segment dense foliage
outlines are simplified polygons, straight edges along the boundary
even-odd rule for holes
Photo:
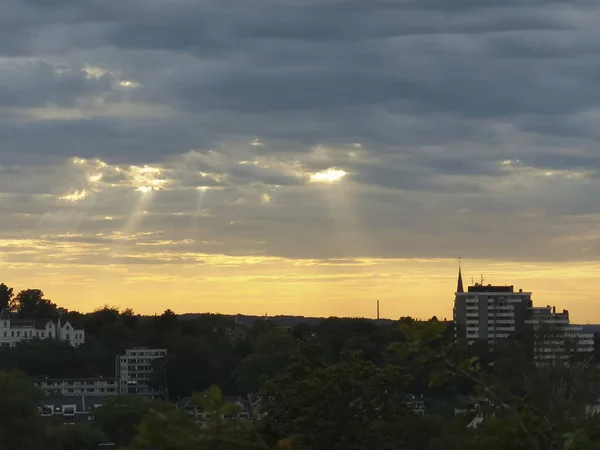
[[[570,357],[566,362],[538,365],[532,362],[532,344],[538,336],[517,337],[491,349],[484,345],[469,346],[454,341],[452,325],[434,320],[418,322],[406,317],[390,324],[361,319],[327,318],[313,325],[303,324],[284,328],[269,320],[258,320],[251,326],[240,325],[230,317],[208,314],[183,319],[170,311],[149,318],[107,307],[86,315],[66,312],[44,298],[40,290],[28,290],[15,296],[7,286],[0,284],[0,300],[18,315],[22,310],[39,317],[67,314],[85,324],[86,344],[77,349],[61,342],[35,340],[0,350],[0,449],[82,450],[94,448],[100,442],[113,442],[123,449],[134,450],[272,449],[287,450],[448,450],[468,449],[600,450],[600,416],[591,413],[600,396],[597,361],[593,358]],[[75,377],[114,374],[114,354],[136,345],[168,349],[168,357],[157,362],[155,383],[165,388],[169,398],[151,401],[123,396],[110,399],[95,411],[93,422],[68,426],[41,418],[37,412],[40,393],[34,389],[28,376]],[[228,419],[238,407],[227,400],[228,396],[245,396],[257,402],[263,419],[255,421]],[[208,415],[197,422],[171,402],[187,395]],[[416,414],[415,405],[423,400],[427,414]]]

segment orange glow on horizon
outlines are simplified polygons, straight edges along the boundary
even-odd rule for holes
[[[298,260],[264,257],[235,257],[219,255],[199,255],[199,264],[143,264],[144,258],[139,258],[140,263],[96,265],[63,264],[2,263],[3,282],[16,289],[41,288],[51,300],[67,308],[88,312],[106,304],[131,309],[142,314],[159,314],[169,308],[177,312],[267,315],[342,316],[375,317],[377,300],[381,301],[381,317],[396,318],[401,316],[451,318],[457,271],[456,261],[448,259],[405,259]],[[565,263],[561,264],[472,261],[463,262],[463,278],[466,285],[470,284],[472,274],[477,281],[482,272],[487,284],[514,284],[515,288],[533,292],[533,301],[536,306],[554,305],[559,309],[569,309],[573,323],[600,323],[600,315],[595,296],[596,279],[600,263]]]

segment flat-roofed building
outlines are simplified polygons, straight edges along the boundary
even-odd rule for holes
[[[48,396],[61,395],[66,397],[71,396],[78,396],[85,395],[98,397],[119,395],[119,383],[117,378],[110,378],[94,377],[92,378],[35,378],[34,381],[35,386]]]
[[[119,390],[121,395],[136,395],[151,398],[155,398],[164,394],[152,386],[152,382],[155,372],[155,366],[156,360],[167,357],[167,349],[134,348],[126,350],[125,354],[116,356],[116,374],[119,379]]]
[[[468,287],[466,293],[463,287],[461,270],[459,267],[459,275],[453,310],[453,317],[455,328],[455,337],[460,338],[465,338],[470,345],[480,339],[492,345],[498,340],[526,332],[526,320],[529,314],[528,310],[532,305],[531,292],[515,291],[513,286],[501,286],[485,285],[478,283]]]

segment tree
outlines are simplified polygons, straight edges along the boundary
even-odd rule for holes
[[[157,318],[157,330],[162,334],[166,334],[178,328],[179,320],[176,314],[172,310],[168,309],[163,312],[163,314]]]
[[[298,354],[302,342],[297,340],[288,332],[279,328],[275,328],[258,335],[253,344],[253,348],[252,353],[242,360],[232,373],[237,386],[244,394],[256,392],[261,388],[261,379],[275,376],[283,372],[294,356]]]
[[[20,370],[32,376],[41,377],[73,377],[80,376],[82,366],[80,358],[81,353],[67,342],[50,339],[41,340],[37,339],[18,342],[15,347],[5,347],[0,349],[0,356],[1,354],[0,364],[5,365],[5,368],[12,368]]]
[[[136,315],[134,311],[130,307],[122,312],[121,311],[120,316],[121,320],[125,326],[132,330],[135,330],[140,321],[141,317],[140,315]]]
[[[6,372],[0,371],[0,450],[36,450],[43,448],[44,434],[44,425],[37,410],[40,394],[27,376],[19,372]]]
[[[214,385],[202,393],[193,393],[192,399],[208,416],[203,425],[198,448],[209,450],[267,449],[267,447],[253,427],[252,423],[238,420],[231,420],[232,417],[241,411],[240,407],[236,404],[226,400],[222,390],[218,386]]]
[[[329,318],[322,321],[315,326],[315,333],[321,343],[324,359],[329,362],[337,362],[342,352],[349,350],[359,350],[363,351],[366,358],[380,362],[382,354],[385,350],[383,328],[372,321],[365,319],[355,319]]]
[[[168,402],[146,400],[139,397],[120,396],[116,397],[110,397],[105,400],[102,405],[95,408],[93,412],[94,421],[97,425],[111,441],[120,446],[124,446],[129,445],[137,433],[138,428],[142,422],[151,411],[155,411],[161,413],[167,413],[175,410],[174,406]]]
[[[461,379],[467,379],[471,384],[469,395],[472,405],[466,414],[461,414],[449,421],[444,428],[445,434],[431,440],[431,450],[478,449],[500,450],[507,448],[539,450],[594,449],[600,439],[600,416],[589,414],[589,406],[600,398],[598,390],[600,383],[596,367],[585,360],[568,361],[561,359],[533,363],[530,345],[526,341],[512,340],[495,344],[493,364],[480,365],[478,357],[470,357],[461,350],[461,344],[443,341],[441,331],[436,325],[417,323],[403,327],[406,340],[394,346],[394,350],[405,358],[418,361],[430,369],[429,385],[459,384]],[[465,426],[465,419],[475,419],[475,413],[479,415],[478,426],[471,428]],[[541,342],[550,343],[546,335]]]
[[[190,418],[187,414],[177,411],[171,411],[164,413],[153,410],[151,410],[145,417],[139,426],[137,433],[132,442],[130,448],[133,450],[189,450],[197,448],[200,438],[200,429]]]
[[[213,386],[203,393],[194,393],[192,397],[197,404],[208,416],[201,428],[187,414],[177,411],[162,412],[152,411],[145,416],[131,445],[131,450],[267,450],[268,448],[255,431],[252,424],[248,422],[243,423],[233,418],[228,419],[224,418],[236,414],[239,410],[237,405],[226,400],[221,389],[216,386]]]
[[[174,400],[188,396],[192,394],[192,392],[206,389],[215,381],[213,375],[213,367],[219,357],[213,350],[209,343],[203,337],[196,337],[192,338],[187,338],[181,346],[174,350],[170,350],[168,355],[163,362],[166,364],[166,377],[161,375],[158,382],[162,384],[165,380],[168,384],[167,388],[170,398]]]
[[[239,413],[241,410],[239,406],[226,400],[222,391],[218,386],[214,385],[207,390],[201,393],[193,393],[192,399],[202,410],[209,414],[210,418],[206,421],[207,429],[207,435],[216,437],[222,434],[226,424],[224,417]]]
[[[44,298],[44,292],[38,289],[27,289],[19,292],[14,299],[14,308],[11,308],[16,311],[19,317],[24,318],[58,318],[58,309],[57,305],[49,300]]]
[[[0,286],[0,311],[4,310],[2,309],[10,310],[12,300],[14,296],[13,289],[2,283]]]
[[[422,418],[413,416],[402,397],[409,378],[402,368],[390,365],[381,367],[363,359],[355,352],[342,354],[340,363],[331,365],[311,366],[301,359],[290,366],[284,375],[275,378],[266,383],[261,393],[263,411],[267,414],[263,421],[265,432],[277,439],[295,436],[294,443],[312,450],[356,450],[401,448],[413,439],[413,431],[419,429]]]
[[[106,438],[103,433],[90,424],[86,423],[76,423],[74,424],[61,424],[49,427],[43,450],[71,450],[92,449],[97,447],[101,443],[106,442]]]

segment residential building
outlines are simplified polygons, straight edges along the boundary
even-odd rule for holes
[[[56,395],[54,396],[46,396],[42,398],[38,408],[41,416],[55,419],[58,418],[62,419],[64,423],[84,422],[92,419],[91,413],[93,409],[101,405],[105,397],[100,397],[84,395],[63,397],[62,395]]]
[[[525,332],[526,327],[525,322],[528,316],[528,310],[532,305],[531,292],[515,291],[513,286],[495,286],[478,283],[468,287],[467,292],[464,292],[461,269],[459,266],[458,282],[455,297],[453,316],[455,328],[455,338],[465,338],[470,345],[480,339],[492,345],[498,340]]]
[[[73,319],[63,318],[59,318],[57,322],[56,329],[56,335],[58,340],[69,342],[74,346],[82,345],[85,341],[85,331],[82,324],[76,324]]]
[[[119,393],[123,395],[136,395],[150,398],[154,398],[160,396],[161,392],[153,387],[152,383],[154,375],[154,365],[157,359],[164,358],[167,356],[167,349],[134,348],[126,350],[125,354],[116,356],[116,375],[119,379]]]
[[[584,331],[582,326],[574,325],[570,324],[569,313],[566,309],[557,313],[555,307],[546,306],[544,307],[530,307],[530,316],[525,323],[531,326],[536,338],[534,352],[534,359],[539,362],[560,360],[569,358],[571,353],[592,353],[594,350],[594,335]]]
[[[15,346],[18,342],[31,339],[54,339],[68,342],[75,346],[79,346],[85,342],[85,332],[82,325],[73,323],[73,319],[62,318],[56,319],[28,319],[14,318],[5,308],[0,313],[0,346]]]
[[[34,379],[34,384],[47,396],[52,396],[59,395],[67,397],[80,396],[84,395],[97,397],[114,396],[119,394],[119,380],[116,378],[106,378],[98,377],[96,378],[68,378],[64,379],[42,378],[38,378]]]
[[[426,409],[425,400],[422,394],[418,396],[412,394],[408,394],[406,397],[406,403],[409,408],[413,414],[422,416],[426,414]]]
[[[464,291],[461,269],[459,265],[458,279],[453,314],[456,338],[465,338],[470,345],[478,341],[493,345],[500,339],[532,333],[539,335],[542,330],[548,331],[542,340],[537,339],[534,349],[535,360],[551,360],[569,357],[569,350],[581,353],[591,353],[594,349],[594,337],[592,333],[585,332],[583,327],[570,324],[568,310],[556,313],[556,307],[534,307],[531,298],[531,292],[515,291],[513,286],[499,286],[485,285],[481,282],[468,287],[467,292]]]
[[[261,418],[261,417],[257,410],[253,406],[250,400],[243,398],[234,397],[224,399],[228,402],[234,404],[238,407],[239,411],[231,415],[227,416],[223,415],[222,419],[257,420]],[[191,397],[185,397],[176,402],[176,407],[177,409],[185,412],[194,418],[195,422],[201,424],[213,418],[212,417],[211,413],[203,410],[200,406],[195,403]]]

